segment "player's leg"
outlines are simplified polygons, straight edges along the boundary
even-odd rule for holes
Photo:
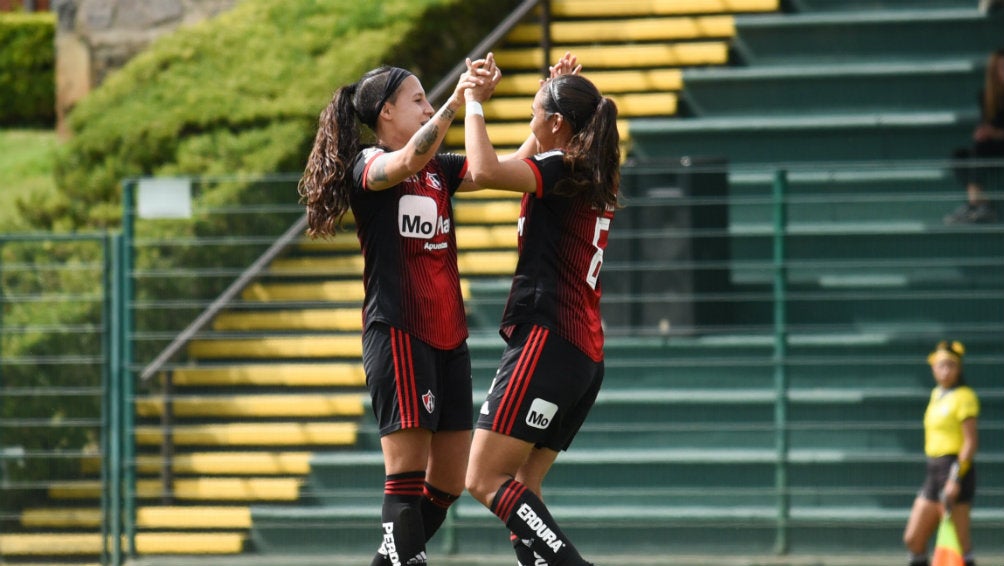
[[[516,480],[515,476],[521,465],[528,457],[532,448],[530,443],[488,430],[479,429],[474,432],[467,482],[469,492],[503,521],[510,530],[522,539],[531,541],[531,548],[551,565],[587,565],[570,540],[565,536],[545,505],[532,491]]]
[[[381,445],[384,456],[386,474],[381,519],[382,539],[380,549],[371,564],[377,566],[387,563],[397,566],[404,564],[415,557],[419,558],[418,564],[425,564],[425,535],[421,512],[425,480],[425,465],[429,457],[432,435],[431,431],[419,428],[398,430],[381,438]]]
[[[380,433],[386,475],[381,520],[381,545],[371,564],[377,566],[387,563],[397,565],[410,563],[425,564],[425,536],[421,510],[428,462],[431,452],[434,423],[429,420],[432,412],[424,407],[422,397],[429,388],[431,353],[426,346],[406,333],[387,325],[373,324],[363,335],[363,361],[373,408]]]
[[[543,500],[542,487],[543,481],[558,455],[558,452],[547,448],[535,448],[517,473],[516,480],[524,485]],[[530,541],[526,541],[510,531],[510,541],[513,545],[519,566],[547,566],[547,561],[533,551],[530,545]]]
[[[926,566],[928,562],[927,552],[928,542],[936,530],[941,514],[941,507],[939,503],[929,500],[922,495],[918,495],[914,501],[908,521],[903,534],[903,541],[910,555],[910,566]]]

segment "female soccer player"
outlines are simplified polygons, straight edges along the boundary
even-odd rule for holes
[[[476,184],[523,193],[518,229],[519,260],[499,330],[507,344],[475,429],[466,483],[468,491],[510,527],[521,564],[532,565],[534,558],[521,548],[525,543],[549,565],[585,565],[585,561],[548,511],[541,498],[542,481],[561,450],[566,450],[592,407],[603,379],[603,337],[599,308],[601,292],[599,276],[611,221],[618,201],[620,155],[616,105],[578,72],[569,55],[559,65],[576,72],[560,73],[543,83],[533,99],[530,126],[536,154],[521,160],[499,161],[488,136],[480,103],[490,95],[490,84],[466,90],[465,144],[471,173]],[[490,53],[487,66],[495,65]]]

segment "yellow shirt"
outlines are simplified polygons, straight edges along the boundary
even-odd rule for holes
[[[975,392],[967,386],[959,386],[944,392],[938,387],[934,388],[924,417],[925,437],[925,452],[928,457],[935,457],[947,455],[956,455],[960,452],[963,442],[962,422],[967,419],[979,417],[979,404]]]

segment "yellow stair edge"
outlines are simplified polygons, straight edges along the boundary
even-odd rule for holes
[[[529,137],[529,118],[521,122],[503,123],[494,122],[487,125],[488,134],[493,144],[498,148],[505,146],[518,147]],[[454,125],[449,128],[446,137],[446,143],[452,147],[462,150],[464,146],[464,125]],[[626,142],[629,138],[628,120],[618,120],[617,125],[621,141]]]
[[[618,70],[599,70],[587,69],[582,74],[596,85],[599,90],[608,96],[615,93],[666,91],[680,91],[683,87],[683,73],[681,69],[640,69]],[[534,96],[539,89],[541,75],[539,71],[535,73],[518,72],[506,75],[495,90],[494,96],[510,96],[517,95]]]
[[[361,255],[343,255],[345,256],[315,258],[311,257],[303,257],[281,258],[272,262],[267,270],[270,275],[317,275],[340,276],[361,276],[363,272],[364,262]]]
[[[193,478],[173,480],[172,488],[174,497],[180,500],[205,501],[293,501],[299,498],[299,491],[303,481],[299,478]],[[58,482],[49,487],[49,498],[56,500],[68,500],[99,499],[101,491],[101,482],[97,480],[88,481]],[[136,496],[143,499],[159,498],[165,495],[162,483],[159,479],[144,479],[136,481]]]
[[[292,446],[323,445],[338,446],[355,444],[358,432],[358,424],[350,422],[311,422],[309,423],[234,423],[203,425],[179,425],[174,428],[172,437],[174,445],[255,446]],[[140,426],[135,429],[136,443],[140,445],[159,445],[163,443],[163,432],[160,426]]]
[[[146,555],[171,554],[181,555],[198,554],[229,555],[243,553],[247,535],[243,533],[230,533],[226,532],[210,533],[163,533],[149,532],[136,534],[136,547],[137,553]]]
[[[177,417],[197,417],[202,416],[225,417],[339,417],[362,416],[364,412],[363,396],[359,394],[250,394],[246,395],[219,395],[177,396],[172,399],[172,414]],[[137,414],[144,417],[161,416],[164,411],[164,398],[136,398],[135,405]]]
[[[251,527],[251,517],[250,506],[149,506],[136,509],[136,522],[138,529],[246,529]],[[101,510],[97,508],[38,508],[24,510],[20,517],[21,526],[28,528],[97,528],[101,526]]]
[[[200,554],[238,554],[243,552],[246,534],[238,533],[218,532],[220,533],[136,533],[136,549],[139,554],[173,554],[177,555]],[[30,534],[0,534],[0,556],[54,556],[99,555],[102,550],[100,533],[81,533],[77,534],[57,533],[34,533]]]
[[[214,352],[215,348],[204,344],[228,342],[227,348],[248,356],[261,357],[265,356],[288,357],[296,357],[294,353],[271,350],[266,351],[257,349],[271,347],[266,339],[259,340],[226,340],[193,342],[188,352],[195,358],[209,355],[219,357]],[[489,260],[494,260],[500,252],[482,251],[458,252],[458,264],[461,276],[511,273],[516,262],[510,262],[502,266],[494,266]],[[288,260],[281,266],[274,266],[271,273],[330,273],[339,269],[344,265],[345,258],[337,257],[319,257],[317,258],[301,258]],[[519,203],[514,201],[508,209],[518,211],[515,216],[510,217],[510,222],[514,224],[518,217]],[[458,212],[455,217],[459,223],[462,214]],[[500,272],[498,267],[505,267]],[[511,255],[515,257],[515,249]],[[358,335],[354,339],[359,342]],[[317,337],[318,341],[325,337]]]
[[[603,19],[580,21],[553,21],[550,27],[550,38],[552,42],[561,44],[607,42],[620,43],[650,41],[665,41],[720,38],[732,38],[735,34],[734,16],[729,15],[703,16],[649,17],[614,20]],[[515,27],[505,38],[505,42],[518,43],[539,43],[542,35],[541,25],[535,23],[524,23]]]
[[[173,370],[172,380],[174,387],[197,386],[365,386],[365,373],[361,363],[338,362],[336,363],[285,363],[239,364],[223,366],[177,368]],[[318,290],[308,286],[303,286],[304,293],[312,292],[323,293],[323,289]],[[322,301],[324,297],[314,297]]]
[[[319,300],[353,302],[363,301],[364,295],[364,289],[360,279],[338,281],[322,281],[306,283],[254,283],[245,288],[241,295],[244,300],[265,302],[276,301],[303,300]]]
[[[512,200],[479,202],[475,201],[465,201],[457,203],[454,208],[454,218],[457,223],[469,225],[482,224],[498,224],[514,226],[518,219],[521,207],[519,199]],[[529,130],[528,121],[524,129]]]
[[[462,249],[512,248],[516,247],[517,243],[516,218],[507,225],[485,226],[463,226],[458,228],[456,232],[458,247]]]
[[[640,15],[661,15],[708,14],[762,12],[776,11],[780,8],[779,0],[634,0],[630,2],[612,2],[608,0],[552,0],[551,7],[552,17],[610,17]]]
[[[222,313],[215,318],[212,324],[213,329],[219,331],[286,330],[293,329],[316,330],[334,330],[339,331],[360,330],[362,326],[362,317],[360,308],[319,309],[239,311]]]
[[[551,56],[545,58],[541,47],[507,49],[496,54],[496,59],[503,72],[509,69],[535,69],[539,67],[539,62],[545,60],[552,61],[567,51],[574,53],[584,65],[588,65],[589,69],[603,68],[670,67],[708,65],[721,65],[728,62],[728,41],[704,42],[653,43],[625,45],[572,45],[552,48],[550,52]]]
[[[676,114],[678,106],[678,98],[676,94],[671,92],[651,92],[646,93],[611,94],[607,95],[616,104],[619,116],[624,117],[653,116],[667,116]],[[527,116],[532,103],[532,95],[525,98],[494,98],[484,104],[484,113],[487,120],[518,120]]]
[[[260,358],[271,359],[294,358],[360,358],[362,354],[361,338],[357,332],[351,335],[339,336],[276,336],[241,339],[197,340],[188,344],[188,353],[193,358],[199,359],[222,358]]]
[[[304,475],[309,473],[311,452],[228,452],[196,452],[175,454],[171,460],[172,473],[182,475],[226,475],[243,476],[282,475]],[[139,455],[136,459],[136,468],[138,473],[146,475],[160,474],[164,460],[158,455]],[[88,457],[82,461],[82,472],[91,474],[100,472],[101,460],[97,457]]]
[[[101,553],[101,535],[97,533],[33,533],[29,534],[0,534],[0,556],[26,556],[31,555],[48,556],[95,555]]]

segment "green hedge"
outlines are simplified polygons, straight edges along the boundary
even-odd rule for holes
[[[54,122],[55,108],[55,49],[54,45],[55,19],[51,13],[31,14],[10,13],[0,15],[0,126],[25,125],[51,126]]]
[[[413,69],[428,89],[516,6],[518,0],[342,0],[289,2],[282,0],[248,0],[209,22],[178,31],[156,42],[77,104],[68,118],[73,137],[57,160],[58,198],[22,207],[34,225],[43,230],[57,228],[76,230],[116,226],[120,218],[119,183],[123,178],[147,175],[267,173],[301,171],[314,135],[317,116],[338,86],[356,80],[363,72],[384,62]]]
[[[121,188],[123,179],[150,175],[223,175],[236,180],[258,173],[296,172],[302,170],[314,136],[317,117],[337,87],[355,80],[366,70],[385,63],[413,69],[428,90],[518,4],[518,0],[246,0],[218,18],[167,35],[114,74],[75,106],[68,119],[74,136],[57,152],[56,195],[32,196],[18,204],[27,225],[39,231],[80,232],[118,228],[121,220]],[[175,243],[207,236],[282,233],[292,222],[289,215],[260,214],[250,219],[247,215],[199,217],[190,222],[162,221],[146,227],[142,237]],[[294,204],[299,200],[293,182],[278,190],[267,183],[220,181],[199,187],[197,206]],[[137,250],[137,269],[182,270],[218,265],[221,258],[213,249],[183,244]],[[213,299],[230,280],[207,278],[136,284],[136,300]],[[28,428],[4,440],[9,444],[77,449],[94,439],[80,431],[46,432]],[[54,319],[66,324],[95,324],[101,320],[101,305],[54,302],[30,314],[30,320]],[[152,333],[185,327],[194,313],[135,312],[137,329]],[[56,349],[66,337],[55,334],[26,336],[3,352],[5,356],[27,356]],[[13,480],[26,481],[72,477],[80,470],[67,461],[57,466],[27,466],[13,474]],[[69,406],[31,406],[33,414],[49,411],[52,418],[88,413],[94,406],[80,399]],[[228,266],[245,266],[261,251],[248,246],[225,256]],[[92,251],[71,248],[61,260],[67,264],[95,261]],[[29,372],[19,378],[55,384],[64,378],[57,367],[34,376]],[[31,292],[29,280],[3,281],[11,294]],[[24,411],[15,404],[0,402],[0,409],[7,417],[19,417]],[[136,363],[146,364],[154,353],[139,345]],[[30,257],[18,258],[5,249],[5,260],[30,264]],[[22,501],[0,501],[0,507],[19,507]],[[90,375],[84,380],[90,386],[98,376]]]

